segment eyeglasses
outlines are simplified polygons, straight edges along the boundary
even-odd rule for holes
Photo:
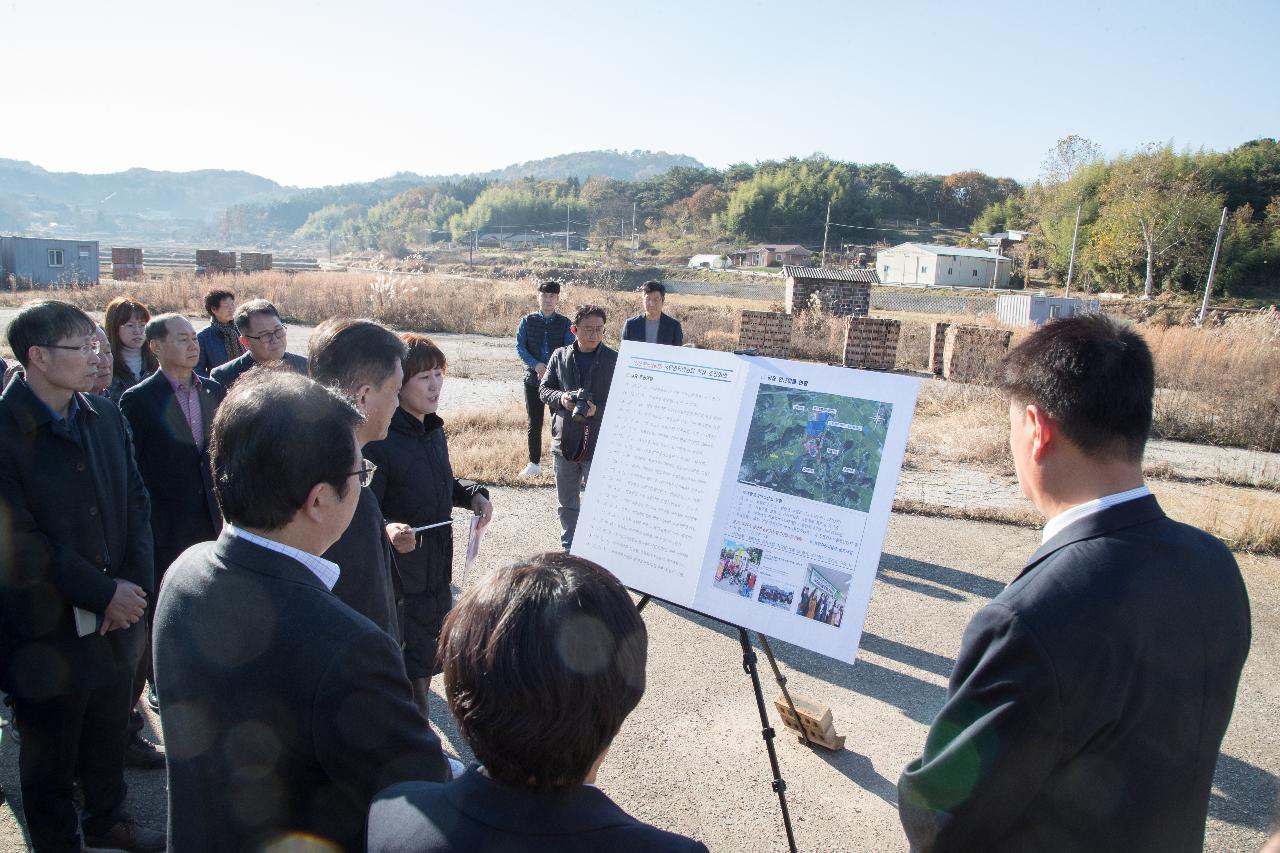
[[[37,345],[42,347],[74,351],[79,351],[82,355],[87,356],[91,354],[98,355],[102,350],[102,345],[101,341],[96,339],[91,342],[76,346],[68,345],[61,345],[49,343]]]
[[[362,464],[360,469],[347,475],[348,476],[356,476],[360,479],[358,481],[361,487],[368,487],[371,483],[373,477],[378,467],[374,463],[368,460],[362,460]]]
[[[605,326],[602,324],[597,326],[595,325],[590,326],[580,325],[578,327],[579,334],[593,334],[591,335],[603,334]]]
[[[243,337],[263,343],[269,343],[286,338],[287,326],[282,324],[272,330],[256,335],[243,335]]]

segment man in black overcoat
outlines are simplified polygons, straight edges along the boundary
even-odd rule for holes
[[[355,430],[363,417],[348,401],[314,381],[287,371],[257,371],[240,379],[216,413],[210,452],[225,527],[217,541],[191,547],[170,567],[157,603],[153,650],[168,761],[170,849],[174,853],[259,850],[300,845],[349,851],[362,851],[365,818],[373,793],[396,781],[415,780],[444,781],[450,774],[439,744],[414,705],[398,644],[382,629],[331,593],[345,569],[321,557],[351,521],[371,473],[359,454]]]
[[[0,526],[0,686],[11,699],[20,740],[19,765],[25,817],[34,851],[80,851],[82,840],[90,845],[137,850],[164,850],[164,834],[140,827],[125,811],[124,746],[133,677],[146,640],[142,620],[154,577],[148,496],[136,466],[127,425],[114,403],[92,394],[99,363],[95,325],[78,307],[46,300],[25,306],[8,327],[8,340],[24,370],[0,394]],[[84,805],[78,817],[72,794],[78,777]]]
[[[909,764],[899,780],[899,812],[913,850],[1197,851],[1202,848],[1212,778],[1250,642],[1250,611],[1243,579],[1230,552],[1216,538],[1168,518],[1143,482],[1141,460],[1152,417],[1154,373],[1150,351],[1136,331],[1100,315],[1084,315],[1049,323],[1010,352],[1002,383],[1010,399],[1010,446],[1022,490],[1047,520],[1041,545],[1011,584],[973,618],[963,636],[945,704],[928,733],[922,756]]]

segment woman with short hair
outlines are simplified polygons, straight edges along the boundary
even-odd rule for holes
[[[210,325],[197,334],[200,350],[200,356],[195,369],[203,375],[208,375],[211,370],[239,357],[245,350],[240,340],[240,332],[233,322],[236,306],[236,296],[232,291],[220,288],[212,288],[204,294],[203,305],[210,318]]]
[[[378,467],[370,486],[388,523],[387,532],[396,551],[396,564],[403,588],[403,633],[406,670],[413,687],[415,700],[427,717],[430,678],[440,670],[436,658],[436,645],[445,616],[452,606],[453,529],[450,523],[453,507],[470,509],[487,523],[493,514],[487,491],[481,484],[455,477],[450,461],[443,420],[436,414],[447,364],[444,353],[426,335],[406,333],[401,336],[406,345],[398,407],[391,420],[387,438],[364,446],[364,456]],[[412,528],[437,524],[441,525],[415,534]]]
[[[553,551],[491,573],[469,590],[446,620],[439,647],[449,705],[460,731],[480,762],[449,783],[409,782],[391,786],[375,797],[368,822],[368,853],[449,853],[478,850],[635,853],[706,852],[701,842],[650,826],[628,815],[595,785],[596,775],[620,727],[644,694],[648,635],[635,605],[617,578],[593,562]]]
[[[151,375],[158,367],[155,356],[144,344],[145,328],[151,317],[149,310],[142,302],[130,296],[121,296],[110,301],[105,309],[103,322],[113,354],[113,369],[114,377],[106,392],[108,398],[117,403],[124,391]]]

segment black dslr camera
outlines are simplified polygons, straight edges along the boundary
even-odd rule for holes
[[[571,414],[571,419],[576,422],[583,422],[587,420],[588,416],[588,406],[592,401],[592,393],[586,389],[579,389],[572,392],[568,392],[569,397],[575,402]]]

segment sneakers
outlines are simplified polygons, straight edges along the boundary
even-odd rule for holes
[[[466,766],[462,761],[447,755],[445,756],[451,770],[452,778],[457,779],[465,773],[466,769]]]
[[[526,478],[531,478],[539,476],[543,470],[539,464],[533,462],[529,462],[519,476]]]
[[[154,684],[149,683],[146,695],[146,700],[148,705],[154,712],[159,713],[160,707],[157,693],[156,692]]]
[[[132,817],[125,817],[100,835],[85,835],[84,842],[86,847],[117,849],[139,853],[161,853],[167,849],[167,838],[165,833],[143,827]]]

